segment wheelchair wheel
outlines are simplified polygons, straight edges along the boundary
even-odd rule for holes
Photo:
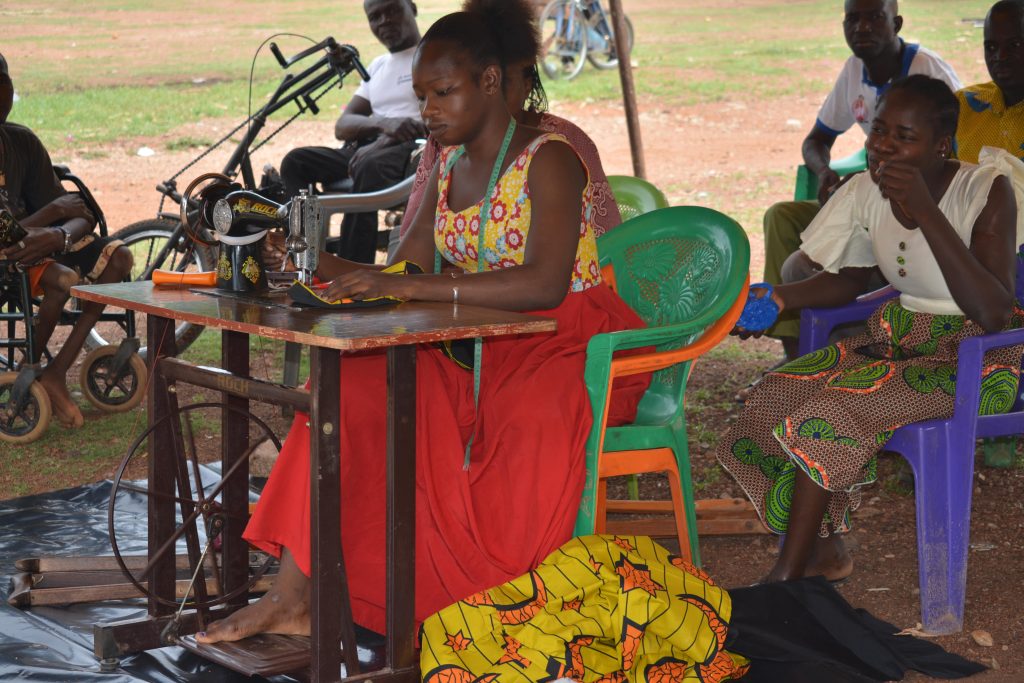
[[[12,405],[14,384],[18,376],[17,372],[0,373],[0,441],[8,443],[25,444],[35,441],[44,433],[52,417],[52,409],[49,397],[43,388],[36,381],[31,384],[29,398],[19,411]]]
[[[546,76],[558,80],[569,80],[576,77],[582,70],[587,52],[587,34],[588,24],[582,12],[573,0],[553,0],[543,10],[539,19],[542,55],[541,64]]]
[[[587,59],[594,67],[604,70],[617,67],[619,62],[615,45],[613,39],[607,39],[592,26],[600,21],[600,17],[592,15],[589,21],[593,30],[590,34],[590,39],[587,54]],[[631,53],[634,45],[634,36],[632,23],[627,15],[625,21],[627,29],[627,44]],[[607,16],[606,20],[609,25],[609,31],[612,36],[611,16]]]
[[[158,218],[140,221],[129,225],[116,233],[115,237],[121,239],[133,254],[134,262],[131,278],[138,281],[155,267],[182,272],[196,272],[213,270],[215,266],[215,256],[213,250],[203,245],[196,245],[195,250],[188,254],[183,232],[163,263],[154,263],[160,251],[172,236],[179,223],[169,219]],[[85,348],[90,351],[109,344],[114,344],[125,335],[121,323],[103,322],[95,325],[86,341]],[[189,346],[202,332],[204,327],[180,321],[175,328],[175,336],[179,353]],[[144,343],[146,332],[145,314],[135,313],[137,333]],[[147,349],[143,344],[138,353],[145,360],[147,356]]]
[[[146,383],[147,369],[144,360],[137,354],[130,355],[126,364],[121,373],[115,373],[112,362],[119,348],[109,345],[95,349],[89,353],[83,361],[80,376],[80,387],[86,398],[99,409],[106,412],[126,412],[140,404],[145,396],[144,388]]]

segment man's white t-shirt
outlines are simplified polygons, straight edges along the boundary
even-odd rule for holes
[[[371,78],[368,82],[362,81],[354,94],[368,100],[374,114],[386,117],[420,119],[419,105],[412,87],[411,67],[415,50],[415,46],[396,53],[386,53],[374,59],[368,67],[368,72]]]
[[[861,58],[851,56],[846,62],[833,88],[818,113],[816,127],[837,136],[857,123],[867,135],[876,110],[877,100],[889,87],[889,82],[878,85],[872,82]],[[935,53],[918,45],[903,43],[904,48],[901,70],[897,77],[918,74],[924,74],[946,82],[954,93],[963,87],[954,70]]]

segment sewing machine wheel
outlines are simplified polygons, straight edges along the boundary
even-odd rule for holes
[[[203,609],[226,602],[245,593],[268,572],[277,559],[267,556],[250,563],[248,582],[226,594],[221,590],[223,575],[220,558],[221,532],[229,525],[240,534],[248,520],[248,509],[241,514],[229,513],[222,505],[220,495],[226,483],[241,475],[243,462],[257,470],[267,443],[280,450],[280,442],[269,427],[253,413],[219,403],[205,402],[184,406],[149,427],[133,442],[117,470],[108,507],[108,530],[114,557],[124,576],[145,595],[164,605],[176,607],[181,603],[154,594],[148,587],[148,576],[154,563],[170,554],[177,558],[177,598],[184,598],[190,580],[202,560],[206,581],[197,580],[188,600],[189,607]],[[170,420],[175,437],[158,453],[162,457],[175,457],[178,443],[184,451],[177,454],[173,501],[176,507],[173,533],[151,555],[145,567],[133,566],[124,559],[128,555],[147,554],[149,497],[168,499],[166,494],[150,491],[146,478],[148,470],[148,438],[155,429],[160,440],[165,434],[166,420]],[[226,411],[248,419],[249,449],[219,478],[214,467],[219,467],[221,448],[221,425]],[[125,538],[140,539],[131,544]]]
[[[29,387],[28,394],[20,407],[15,406],[15,382],[20,374],[16,372],[0,373],[0,441],[8,443],[25,444],[35,441],[45,432],[52,416],[52,409],[49,397],[41,385],[33,381]]]
[[[225,175],[218,173],[205,173],[195,178],[186,188],[180,201],[180,220],[189,239],[198,244],[208,247],[216,247],[220,244],[212,238],[213,226],[213,210],[217,200],[221,199],[234,190],[241,189],[241,185],[233,182]]]
[[[108,412],[126,412],[139,405],[145,396],[144,388],[147,375],[147,367],[138,353],[133,353],[119,373],[113,366],[114,358],[118,350],[117,346],[109,345],[95,349],[88,354],[83,362],[80,377],[80,386],[86,398],[99,409]]]

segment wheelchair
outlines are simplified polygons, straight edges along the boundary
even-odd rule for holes
[[[35,380],[42,371],[41,360],[52,360],[50,352],[35,342],[33,324],[39,300],[33,297],[27,273],[14,267],[10,261],[0,260],[0,442],[23,444],[35,441],[44,433],[53,414],[48,395]],[[114,322],[125,331],[126,339],[119,345],[101,346],[90,351],[83,360],[80,375],[80,389],[92,405],[105,412],[127,412],[143,400],[147,373],[145,363],[138,354],[139,342],[136,335],[133,311],[113,312],[104,310],[99,321]],[[54,170],[60,182],[70,191],[79,194],[96,218],[98,235],[105,237],[108,233],[106,219],[97,202],[83,181],[64,165],[55,165]],[[58,326],[75,325],[81,313],[73,296],[60,315]]]

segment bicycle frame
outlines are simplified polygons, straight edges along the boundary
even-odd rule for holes
[[[185,231],[179,220],[179,212],[164,212],[163,207],[164,200],[171,199],[177,206],[181,203],[182,195],[177,186],[176,178],[193,166],[239,131],[245,128],[244,134],[220,172],[233,180],[240,176],[244,188],[254,190],[257,185],[251,162],[251,153],[267,142],[295,119],[307,111],[318,114],[317,101],[336,86],[340,86],[345,76],[355,70],[366,81],[369,76],[359,59],[358,52],[354,47],[338,44],[333,38],[329,37],[286,60],[274,42],[269,47],[282,68],[288,68],[320,51],[328,51],[326,55],[296,74],[287,73],[264,105],[225,136],[207,148],[171,178],[160,183],[155,187],[162,196],[157,216],[176,222],[175,229],[141,275],[141,279],[150,279],[154,270],[163,266],[171,252],[194,248],[192,244],[184,245]],[[271,116],[293,102],[299,110],[256,145],[256,142]]]

